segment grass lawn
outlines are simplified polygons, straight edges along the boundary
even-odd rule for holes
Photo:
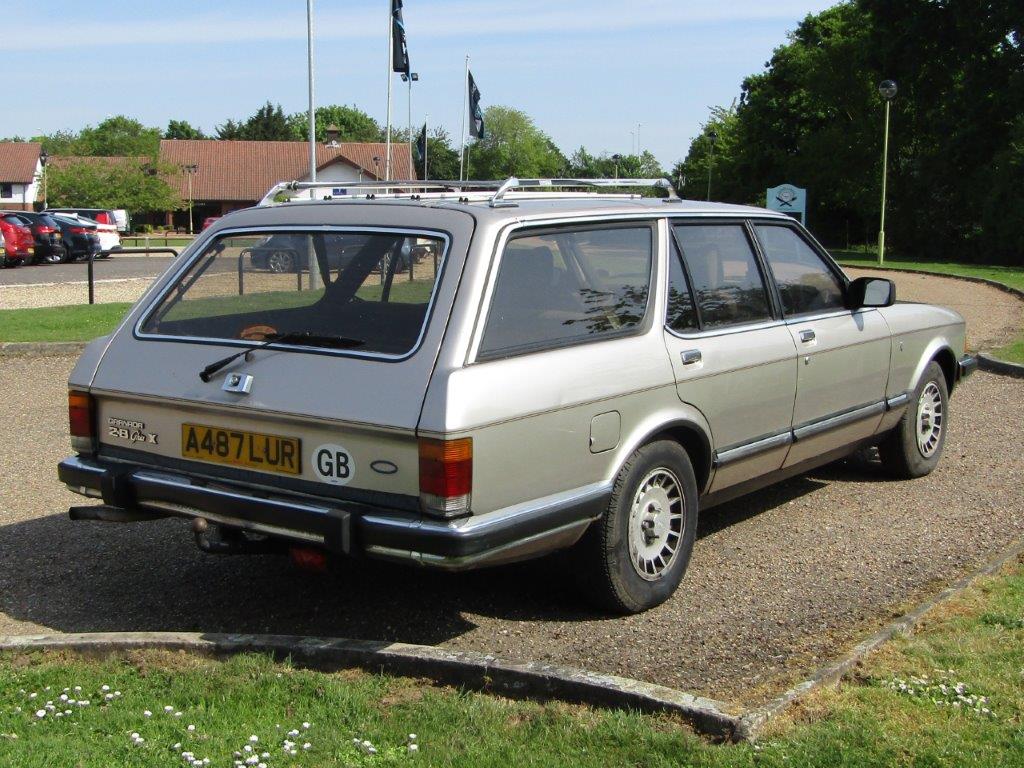
[[[193,242],[193,238],[169,236],[165,239],[162,235],[151,235],[147,238],[149,247],[168,247],[183,248],[189,245]],[[129,237],[121,237],[121,245],[126,248],[139,248],[146,247],[147,239],[145,236],[133,236]]]
[[[941,261],[931,261],[923,259],[907,259],[900,256],[891,259],[887,258],[883,266],[894,269],[921,270],[959,276],[978,277],[995,281],[1024,291],[1024,267],[980,265]],[[860,250],[833,250],[829,252],[844,266],[868,269],[877,267],[877,252],[867,252]],[[984,350],[1003,360],[1024,364],[1024,329],[1021,334],[1007,346],[996,350]]]
[[[0,310],[0,342],[86,341],[111,332],[121,320],[132,304],[128,303],[109,303],[105,304],[81,305],[7,310]]]
[[[414,680],[350,671],[324,675],[248,654],[222,662],[169,653],[137,653],[99,662],[68,654],[0,655],[0,766],[185,766],[182,751],[221,767],[254,756],[267,766],[501,766],[520,765],[641,766],[994,766],[1024,765],[1024,570],[1019,565],[940,608],[916,637],[893,642],[867,661],[856,680],[814,695],[756,745],[714,745],[697,738],[673,718],[550,703],[521,702],[430,685]],[[90,701],[86,707],[61,701],[61,695]],[[376,753],[354,745],[353,739],[370,741]],[[410,733],[416,734],[416,755],[407,748]]]

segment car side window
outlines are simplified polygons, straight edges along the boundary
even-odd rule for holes
[[[784,314],[790,316],[819,312],[841,310],[845,308],[844,289],[839,279],[816,252],[792,228],[784,226],[757,225],[756,230],[764,251],[765,256],[777,284]]]
[[[682,265],[681,255],[674,239],[671,244],[669,260],[669,281],[666,323],[670,329],[679,332],[690,330],[696,330],[699,326],[697,319],[691,290]]]
[[[767,290],[744,227],[738,224],[703,225],[675,225],[674,230],[689,272],[703,329],[770,320],[772,316]]]
[[[480,359],[492,359],[630,332],[642,323],[647,310],[653,260],[653,228],[645,223],[611,228],[598,226],[525,234],[509,240],[502,255],[479,353]]]

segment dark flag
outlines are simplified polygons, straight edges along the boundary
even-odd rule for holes
[[[483,139],[485,136],[485,130],[483,114],[480,105],[481,94],[476,84],[471,72],[468,75],[469,108],[471,117],[470,130],[470,135],[478,139]]]
[[[425,122],[415,145],[417,154],[417,161],[422,163],[425,156],[427,147],[427,126]]]
[[[397,73],[404,73],[407,77],[411,74],[406,35],[402,14],[403,0],[392,0],[392,35],[393,57],[393,71]]]

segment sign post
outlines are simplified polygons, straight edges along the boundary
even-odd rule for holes
[[[782,212],[799,218],[800,222],[806,226],[806,213],[807,193],[806,189],[787,184],[783,184],[779,186],[767,189],[767,209]]]

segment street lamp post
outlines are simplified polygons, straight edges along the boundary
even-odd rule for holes
[[[615,171],[614,176],[616,180],[619,178],[619,163],[622,158],[621,154],[616,153],[612,155],[611,159],[614,161],[615,166]]]
[[[193,234],[193,193],[192,178],[197,173],[199,165],[195,164],[187,164],[182,167],[188,178],[188,200],[189,222],[189,234]]]
[[[718,135],[713,129],[708,135],[710,146],[708,170],[707,195],[706,199],[710,202],[714,156],[714,151]]]
[[[890,112],[891,103],[897,93],[897,84],[892,80],[884,80],[879,85],[878,90],[885,103],[884,135],[882,171],[882,185],[880,227],[878,242],[879,249],[878,258],[878,265],[884,264],[885,240],[885,225],[887,182],[887,164],[889,140]]]
[[[42,149],[40,153],[39,158],[42,169],[43,196],[44,198],[44,209],[48,208],[47,189],[47,165],[49,156],[46,150]]]

